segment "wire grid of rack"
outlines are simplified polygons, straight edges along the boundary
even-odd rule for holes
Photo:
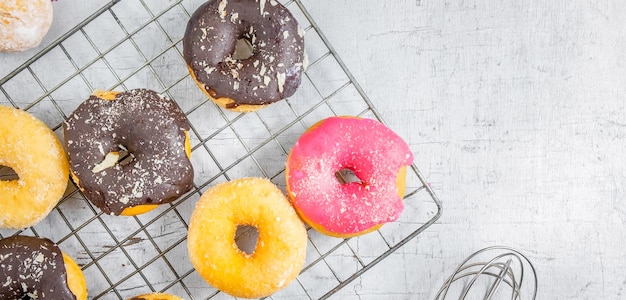
[[[206,284],[194,270],[187,258],[186,237],[187,223],[198,197],[209,187],[234,178],[257,176],[269,178],[285,191],[284,164],[288,151],[305,129],[317,121],[333,115],[355,115],[383,120],[306,9],[305,1],[282,1],[305,30],[305,46],[310,62],[301,86],[294,96],[253,113],[241,114],[223,110],[207,99],[191,80],[182,57],[182,37],[189,15],[205,0],[114,0],[101,2],[92,13],[0,80],[0,104],[18,107],[38,116],[62,138],[62,121],[95,89],[122,90],[137,88],[150,88],[173,98],[186,113],[191,123],[192,159],[195,174],[194,189],[179,199],[148,213],[134,217],[116,217],[103,214],[89,203],[71,181],[62,200],[46,219],[34,227],[19,231],[1,230],[0,237],[21,234],[47,237],[57,242],[63,251],[74,257],[86,276],[90,299],[124,299],[147,292],[166,292],[190,299],[232,299]],[[408,172],[405,209],[400,219],[364,236],[348,239],[326,237],[309,228],[306,262],[298,278],[283,290],[269,297],[273,299],[309,299],[328,298],[419,234],[438,219],[442,211],[440,203],[414,164]]]

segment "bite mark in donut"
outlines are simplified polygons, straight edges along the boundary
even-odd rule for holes
[[[293,95],[300,84],[305,59],[303,40],[304,31],[299,28],[295,19],[287,9],[276,1],[270,1],[266,6],[266,1],[232,0],[211,0],[197,8],[188,23],[183,41],[184,57],[192,77],[197,84],[216,104],[231,110],[243,112],[251,111]],[[244,38],[251,46],[253,55],[244,59],[236,59],[234,55],[237,41]]]
[[[72,259],[61,251],[58,246],[48,239],[25,236],[13,236],[0,240],[0,266],[2,266],[2,284],[0,284],[0,299],[25,299],[82,300],[87,299],[87,292],[84,277],[81,270]]]
[[[304,221],[319,232],[336,237],[351,237],[367,233],[377,229],[384,224],[396,220],[404,208],[402,200],[406,184],[406,167],[412,163],[413,156],[407,144],[387,127],[377,121],[353,117],[332,117],[321,121],[312,126],[301,136],[291,150],[287,162],[286,173],[288,194],[294,207]],[[335,173],[343,169],[348,169],[354,172],[361,182],[340,183],[336,178]]]
[[[141,89],[124,92],[104,92],[98,91],[76,109],[64,123],[65,137],[73,179],[87,199],[106,213],[117,215],[134,215],[147,212],[161,204],[171,202],[192,188],[193,180],[193,170],[189,160],[190,154],[189,125],[186,117],[175,102],[153,91]],[[125,156],[119,153],[127,153],[129,161],[117,161]]]

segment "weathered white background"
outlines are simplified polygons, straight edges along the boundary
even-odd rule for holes
[[[305,1],[313,16],[390,126],[406,139],[415,153],[417,164],[444,203],[444,214],[436,224],[338,294],[337,299],[431,299],[445,279],[461,260],[476,250],[493,245],[507,245],[521,250],[532,260],[539,274],[539,299],[626,299],[626,256],[623,244],[626,240],[626,191],[626,68],[626,2],[593,0],[585,1],[448,1],[405,0],[391,1],[311,1]],[[57,11],[56,27],[48,39],[52,40],[76,23],[67,20],[83,20],[80,10],[91,11],[101,3],[80,1],[74,12]],[[2,76],[20,64],[19,59],[2,59]],[[70,5],[62,0],[57,5]]]
[[[626,252],[623,245],[626,240],[626,159],[626,1],[372,1],[324,1],[310,6],[319,24],[392,128],[406,138],[416,155],[417,163],[444,203],[443,217],[425,233],[358,280],[352,288],[364,299],[396,298],[401,299],[431,299],[443,281],[463,258],[481,248],[492,245],[510,245],[529,255],[539,273],[539,299],[626,299]]]

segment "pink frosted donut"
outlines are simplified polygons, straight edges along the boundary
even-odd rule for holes
[[[396,134],[384,125],[374,120],[355,117],[330,117],[319,122],[307,130],[298,140],[291,150],[287,162],[286,171],[287,191],[294,207],[303,220],[320,232],[335,237],[352,237],[376,230],[385,223],[395,221],[400,215],[404,206],[402,200],[405,191],[406,167],[412,163],[414,157],[407,144]],[[360,181],[343,183],[337,179],[336,174],[342,170],[351,170]]]

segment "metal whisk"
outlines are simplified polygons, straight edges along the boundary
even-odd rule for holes
[[[496,294],[504,296],[509,295],[511,300],[532,299],[536,299],[537,289],[538,283],[535,268],[527,257],[520,252],[512,248],[504,246],[493,246],[477,251],[464,260],[447,279],[435,297],[435,300],[441,300],[445,299],[449,292],[458,292],[458,299],[481,299],[486,300],[495,299]],[[525,270],[530,267],[532,278],[533,286],[525,285],[522,290],[525,277]],[[507,286],[511,289],[510,293],[498,292],[502,286]],[[474,288],[480,284],[487,287],[483,295],[482,289]],[[529,298],[522,298],[522,294],[529,295]],[[466,285],[460,285],[462,280]],[[453,285],[457,280],[459,284]],[[470,297],[470,290],[472,293]]]

